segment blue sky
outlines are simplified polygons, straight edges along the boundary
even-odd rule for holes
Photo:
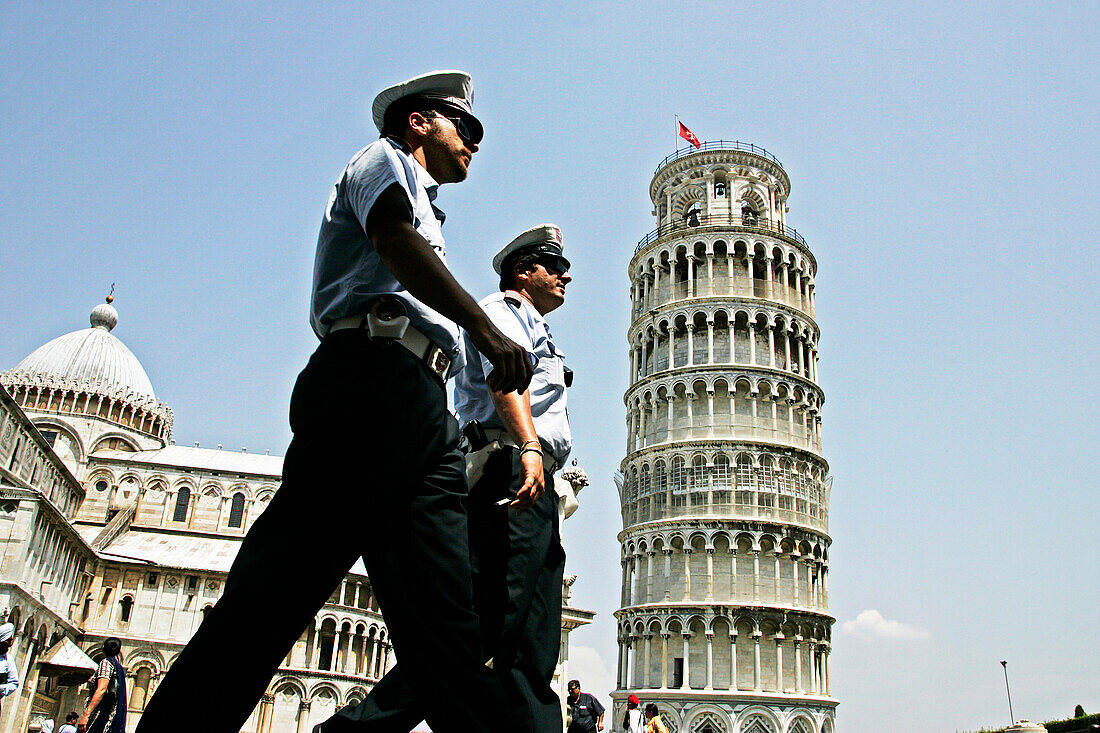
[[[624,454],[629,255],[654,224],[646,191],[656,163],[673,150],[676,113],[704,140],[738,139],[764,146],[781,159],[793,182],[789,219],[817,254],[825,449],[833,470],[830,598],[836,621],[832,667],[841,731],[964,730],[1008,722],[1000,659],[1009,659],[1016,715],[1040,721],[1100,707],[1099,593],[1095,555],[1098,359],[1096,290],[1098,167],[1097,3],[869,3],[793,5],[694,3],[429,3],[195,4],[4,3],[0,42],[0,162],[0,265],[6,294],[0,368],[8,368],[49,338],[86,326],[89,309],[117,282],[118,335],[142,360],[159,395],[175,409],[177,443],[282,453],[289,439],[286,415],[291,383],[316,343],[306,319],[315,236],[329,189],[349,157],[373,138],[368,105],[380,87],[435,67],[472,72],[487,136],[465,183],[441,189],[452,268],[477,297],[495,288],[489,258],[517,232],[546,219],[562,226],[575,277],[566,306],[551,318],[578,378],[570,396],[578,458],[594,479],[566,533],[577,604],[600,612],[597,622],[574,635],[574,661],[602,695],[614,666],[620,518],[612,476]]]

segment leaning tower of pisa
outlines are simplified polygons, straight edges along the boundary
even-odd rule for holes
[[[786,223],[791,180],[777,158],[757,146],[738,142],[711,142],[672,153],[658,165],[649,188],[658,227],[640,241],[631,262],[630,385],[626,393],[628,442],[622,466],[622,596],[617,618],[619,656],[612,725],[620,731],[628,693],[657,704],[670,731],[685,733],[834,733],[836,700],[830,696],[829,655],[833,619],[828,612],[828,466],[821,449],[821,407],[825,399],[817,377],[818,328],[814,314],[816,261],[803,237]]]

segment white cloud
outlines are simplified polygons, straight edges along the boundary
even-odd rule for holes
[[[615,686],[615,680],[608,665],[594,648],[570,644],[567,671],[568,679],[576,679],[580,681],[582,690],[595,696],[606,707],[610,708],[610,694]]]
[[[868,609],[859,613],[854,620],[847,621],[842,624],[842,630],[846,633],[864,639],[909,640],[926,639],[929,635],[927,631],[916,626],[885,618],[880,612],[874,609]]]

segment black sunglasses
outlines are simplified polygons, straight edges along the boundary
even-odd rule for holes
[[[536,262],[544,267],[548,271],[555,275],[560,276],[569,271],[570,267],[570,263],[563,257],[550,255],[546,255],[538,258]]]
[[[474,137],[465,120],[461,117],[454,117],[442,115],[447,119],[453,123],[458,134],[465,143],[475,144]]]
[[[454,126],[458,134],[463,141],[469,144],[476,144],[478,141],[473,134],[467,121],[461,116],[449,114],[450,110],[445,111],[441,110],[431,109],[425,112],[449,120]]]

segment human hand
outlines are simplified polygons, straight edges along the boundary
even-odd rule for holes
[[[488,318],[484,318],[480,327],[468,332],[477,350],[487,358],[494,368],[485,380],[490,390],[506,393],[513,392],[525,392],[530,382],[534,371],[526,350],[504,335]]]
[[[523,483],[517,494],[517,498],[511,504],[517,508],[527,508],[532,507],[545,491],[545,479],[542,455],[535,451],[529,450],[521,453],[520,458]]]

